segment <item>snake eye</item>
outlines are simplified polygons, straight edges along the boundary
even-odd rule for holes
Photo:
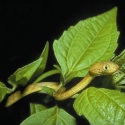
[[[104,70],[108,70],[109,66],[107,65],[106,64],[103,68]]]

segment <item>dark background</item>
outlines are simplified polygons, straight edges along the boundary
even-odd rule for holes
[[[34,60],[39,56],[45,45],[46,41],[49,41],[50,45],[50,49],[49,58],[48,62],[47,69],[51,69],[56,62],[52,48],[52,46],[54,39],[58,39],[64,30],[68,28],[69,26],[74,25],[80,20],[85,19],[89,17],[95,16],[111,9],[116,6],[118,7],[118,15],[117,19],[118,29],[120,32],[119,42],[119,46],[116,53],[121,52],[125,47],[125,16],[124,11],[125,13],[125,7],[124,0],[92,0],[94,1],[86,0],[78,0],[74,1],[62,0],[48,0],[50,1],[45,0],[27,1],[21,1],[16,2],[10,1],[12,2],[1,3],[0,6],[0,80],[6,83],[8,76],[12,74],[16,69]],[[24,116],[27,116],[27,106],[18,104],[8,109],[0,108],[0,125],[18,125],[23,118],[24,120]],[[21,107],[25,109],[25,111],[21,112]]]

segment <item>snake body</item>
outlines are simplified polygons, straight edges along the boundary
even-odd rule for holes
[[[56,100],[64,100],[70,97],[79,92],[87,86],[96,76],[105,75],[109,75],[115,72],[119,69],[119,66],[116,64],[112,62],[98,62],[100,63],[96,63],[90,67],[88,74],[83,78],[80,82],[70,89],[66,91],[58,91],[54,96]]]
[[[67,99],[71,97],[75,94],[79,92],[85,88],[96,76],[105,75],[109,75],[115,72],[119,69],[119,66],[116,64],[112,62],[98,62],[100,63],[96,63],[90,67],[88,74],[78,83],[75,86],[68,90],[67,91],[64,87],[59,89],[58,91],[58,89],[60,85],[60,84],[53,82],[47,82],[35,83],[28,86],[27,86],[25,90],[21,93],[21,91],[17,91],[9,96],[6,103],[6,107],[8,107],[18,101],[22,98],[32,93],[36,92],[41,91],[42,87],[47,87],[52,89],[55,90],[54,98],[57,100],[63,100]]]

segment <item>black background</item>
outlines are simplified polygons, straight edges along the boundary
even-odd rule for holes
[[[17,2],[10,1],[12,2],[1,3],[0,6],[0,80],[6,83],[8,76],[12,74],[16,69],[34,60],[39,56],[45,45],[46,41],[49,41],[50,45],[50,49],[49,58],[48,62],[47,69],[52,69],[53,64],[57,63],[55,59],[53,51],[52,46],[54,39],[58,39],[64,30],[68,28],[69,26],[74,25],[80,20],[85,19],[89,17],[95,16],[111,9],[116,6],[118,7],[118,15],[117,19],[118,29],[120,32],[120,36],[118,41],[119,45],[118,50],[117,48],[117,53],[121,52],[125,47],[125,16],[124,11],[125,13],[125,7],[124,0],[92,0],[94,1],[86,0],[67,1],[65,0],[50,0],[48,1],[46,0],[26,1],[21,0]],[[9,109],[0,108],[0,125],[18,125],[23,118],[28,114],[27,111],[28,111],[27,106],[18,104],[14,107],[8,108]],[[25,109],[26,112],[19,110],[21,107]]]

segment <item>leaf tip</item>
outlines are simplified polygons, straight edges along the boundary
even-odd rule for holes
[[[113,7],[110,11],[116,14],[117,14],[118,8],[119,7]]]

